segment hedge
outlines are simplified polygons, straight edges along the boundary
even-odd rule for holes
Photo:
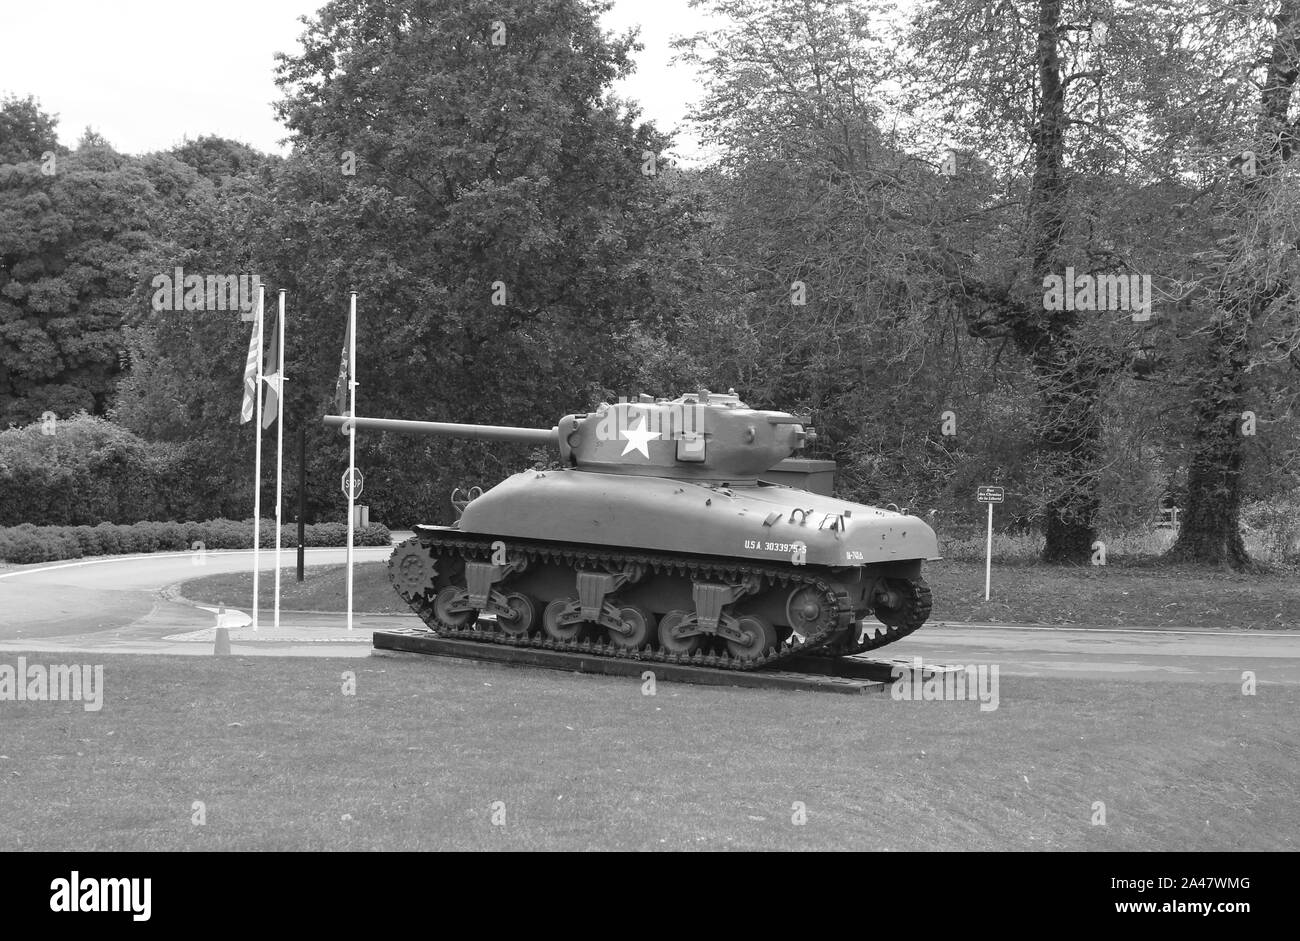
[[[104,523],[93,526],[36,526],[28,523],[0,529],[0,560],[18,564],[36,563],[105,555],[226,549],[247,549],[252,547],[253,520],[218,519],[205,522],[141,522],[127,525]],[[346,544],[346,523],[321,523],[306,525],[304,544],[308,547],[340,547]],[[354,545],[382,546],[391,544],[391,533],[384,525],[373,523],[358,529],[354,535]],[[264,520],[258,541],[263,548],[274,548],[274,520]],[[297,548],[297,525],[282,525],[281,547]]]
[[[80,414],[45,427],[39,423],[0,431],[0,526],[13,526],[24,522],[69,526],[99,522],[132,523],[143,520],[182,518],[194,511],[186,509],[192,474],[182,446],[146,441],[117,425],[100,418]]]

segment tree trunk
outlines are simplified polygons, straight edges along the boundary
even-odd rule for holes
[[[1040,452],[1048,461],[1048,478],[1058,489],[1048,497],[1044,509],[1045,544],[1042,561],[1056,563],[1082,563],[1089,560],[1097,534],[1095,521],[1100,507],[1098,473],[1101,427],[1098,407],[1100,394],[1098,366],[1088,354],[1071,343],[1058,345],[1053,349],[1050,363],[1036,364],[1036,371],[1045,382],[1039,389],[1043,400],[1040,422]]]
[[[1297,129],[1287,122],[1293,87],[1300,69],[1300,53],[1297,49],[1297,28],[1300,23],[1300,0],[1283,0],[1276,15],[1273,46],[1261,95],[1261,108],[1254,174],[1244,179],[1240,200],[1229,218],[1237,234],[1224,267],[1230,268],[1217,299],[1214,325],[1207,344],[1195,402],[1196,421],[1186,503],[1177,540],[1166,556],[1171,560],[1246,568],[1252,565],[1240,533],[1239,516],[1242,499],[1244,444],[1242,425],[1246,399],[1244,378],[1250,363],[1252,327],[1282,289],[1277,285],[1267,286],[1230,262],[1257,250],[1254,220],[1269,181],[1292,154]]]
[[[1166,556],[1169,560],[1229,566],[1238,570],[1251,564],[1239,530],[1244,439],[1241,435],[1245,370],[1249,351],[1248,328],[1250,311],[1242,311],[1240,317],[1223,317],[1212,332],[1206,354],[1209,360],[1203,372],[1195,403],[1196,423],[1193,439],[1193,453],[1188,475],[1187,499],[1177,540]]]
[[[1030,354],[1041,396],[1038,433],[1040,450],[1047,463],[1048,479],[1057,489],[1044,506],[1045,544],[1041,558],[1047,562],[1080,563],[1088,561],[1096,533],[1096,517],[1099,507],[1096,472],[1100,437],[1098,411],[1099,385],[1095,361],[1075,343],[1076,315],[1073,311],[1048,311],[1039,308],[1027,311],[1029,323],[1021,323],[1017,340]],[[1057,272],[1069,196],[1064,167],[1065,102],[1059,51],[1061,0],[1039,0],[1039,19],[1036,52],[1040,97],[1038,119],[1033,135],[1035,162],[1028,213],[1032,256],[1032,290],[1040,291],[1045,276]]]

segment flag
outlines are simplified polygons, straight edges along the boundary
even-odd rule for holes
[[[334,405],[336,414],[345,415],[349,406],[349,381],[351,377],[352,367],[349,360],[352,340],[352,320],[349,318],[341,355],[337,380]]]
[[[268,384],[261,427],[268,428],[275,422],[278,412],[278,401],[282,391],[282,383],[279,371],[280,345],[280,325],[277,319],[273,329],[263,371],[263,379]]]
[[[254,318],[243,381],[244,391],[240,421],[243,425],[253,419],[257,399],[257,370],[261,349],[262,311],[260,305]]]

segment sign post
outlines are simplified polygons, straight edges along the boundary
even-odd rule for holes
[[[349,442],[349,466],[344,478],[344,491],[348,499],[347,540],[347,630],[353,630],[353,591],[354,533],[353,510],[354,501],[360,493],[360,481],[353,478],[358,474],[356,470],[355,424],[347,427]],[[357,291],[351,291],[350,297],[349,324],[347,338],[349,348],[346,354],[349,404],[348,417],[356,417],[356,323]]]
[[[993,529],[993,504],[1004,502],[1005,492],[1003,487],[995,486],[980,486],[977,490],[977,501],[988,505],[987,526],[986,561],[985,601],[990,600],[992,543]]]
[[[353,535],[355,520],[354,504],[364,489],[364,476],[353,464],[342,476],[341,482],[343,493],[348,498],[347,555],[347,593],[348,615],[347,623],[348,629],[352,630],[352,612],[353,590],[352,568],[353,560]],[[354,433],[355,427],[348,430],[351,438]]]
[[[306,451],[306,427],[305,423],[298,428],[298,471],[297,556],[297,582],[304,582],[305,550],[305,491],[306,473],[305,469]]]

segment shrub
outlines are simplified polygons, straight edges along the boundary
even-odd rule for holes
[[[157,551],[159,547],[156,530],[157,524],[144,522],[126,527],[124,542],[127,553],[149,553]]]
[[[27,523],[8,528],[0,527],[0,560],[20,564],[102,555],[147,553],[162,551],[187,551],[200,546],[207,550],[252,548],[253,521],[217,519],[203,523],[143,522],[127,525],[103,523],[96,526],[40,527]],[[342,523],[322,523],[305,526],[305,546],[310,547],[340,547],[346,543],[346,525]],[[373,523],[357,530],[354,536],[354,545],[384,546],[391,542],[391,533],[384,525]],[[262,525],[259,542],[263,548],[274,548],[274,520],[265,520]],[[281,531],[282,548],[294,548],[297,544],[297,525],[285,525]]]
[[[99,544],[95,528],[83,525],[70,528],[70,532],[77,541],[82,555],[95,555],[102,554],[99,550]]]
[[[96,536],[97,550],[95,554],[118,554],[127,551],[123,548],[121,531],[122,527],[106,522],[93,527]]]
[[[185,524],[174,522],[163,523],[162,545],[164,549],[171,551],[182,551],[190,548],[190,543],[187,537],[187,528]]]
[[[88,525],[99,521],[132,522],[144,519],[166,519],[175,515],[177,503],[185,498],[183,458],[183,449],[173,444],[146,441],[114,423],[82,413],[57,423],[54,434],[43,434],[41,423],[0,431],[0,526],[34,520],[53,525]]]
[[[370,523],[359,531],[356,544],[370,546],[385,546],[392,544],[392,535],[390,530],[382,524],[376,523]]]
[[[189,548],[193,548],[194,542],[201,542],[207,550],[246,548],[251,545],[251,524],[249,528],[250,535],[243,535],[240,524],[224,519],[218,519],[200,525],[198,529],[191,532]]]
[[[1293,561],[1300,558],[1300,492],[1277,497],[1267,501],[1257,501],[1243,506],[1241,515],[1243,526],[1247,533],[1255,535],[1274,561],[1280,562]]]
[[[57,552],[55,541],[51,537],[19,531],[11,531],[10,537],[6,542],[6,560],[20,564],[26,564],[50,561],[60,558]]]
[[[305,533],[305,544],[310,547],[339,546],[345,545],[347,530],[346,524],[341,523],[323,523],[309,527]]]

